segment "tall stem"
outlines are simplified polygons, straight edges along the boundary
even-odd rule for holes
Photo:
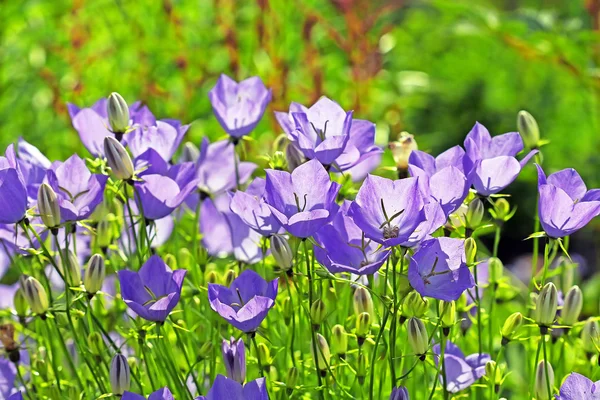
[[[318,391],[319,395],[319,398],[323,399],[323,393],[321,388],[322,384],[322,380],[320,372],[318,365],[318,346],[316,341],[316,337],[314,329],[312,327],[312,323],[310,313],[310,307],[312,306],[314,294],[313,291],[313,283],[312,278],[311,265],[309,259],[309,254],[307,244],[307,240],[304,238],[303,243],[305,259],[308,280],[309,290],[309,302],[307,314],[309,324],[309,328],[311,332],[312,339],[313,355],[315,367],[317,373],[317,377],[319,389]]]

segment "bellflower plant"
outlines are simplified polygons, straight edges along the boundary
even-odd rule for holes
[[[281,230],[281,225],[265,201],[265,192],[266,180],[262,178],[255,178],[245,191],[236,191],[231,200],[230,209],[238,216],[252,229],[262,235],[267,237],[277,233]]]
[[[446,390],[451,393],[456,393],[467,388],[473,384],[485,374],[485,367],[487,363],[491,358],[489,354],[472,354],[466,357],[457,345],[448,340],[446,343],[444,358],[446,369]],[[440,344],[435,344],[432,350],[436,356],[435,358],[436,366],[439,362],[440,354]],[[442,382],[442,376],[439,376],[440,382]]]
[[[269,400],[265,378],[260,378],[243,385],[234,380],[228,378],[222,375],[218,375],[215,380],[211,388],[206,396],[200,396],[194,400],[220,400],[224,399],[231,400]]]
[[[223,339],[221,348],[226,370],[228,378],[243,384],[246,378],[246,368],[245,347],[242,339],[236,340],[232,336],[229,341]]]
[[[0,214],[0,223],[10,224],[19,222],[24,219],[28,206],[28,198],[26,185],[23,176],[17,163],[13,145],[9,145],[7,149],[4,157],[0,157],[0,209],[3,211]]]
[[[251,270],[245,270],[234,280],[229,288],[221,285],[213,284],[208,284],[208,296],[211,308],[232,325],[238,329],[247,333],[256,331],[267,315],[268,311],[274,306],[278,288],[278,278],[268,282],[255,272]]]
[[[560,394],[556,396],[556,400],[575,400],[590,399],[588,400],[600,399],[600,381],[593,382],[592,380],[576,372],[572,372],[565,380],[560,389]]]

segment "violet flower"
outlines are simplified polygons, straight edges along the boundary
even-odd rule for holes
[[[345,201],[331,222],[315,233],[314,238],[319,245],[314,247],[315,258],[332,273],[346,272],[358,275],[366,275],[375,273],[383,264],[391,254],[391,250],[381,249],[380,244],[370,239],[365,238],[361,230],[348,215],[351,202]]]
[[[14,364],[9,360],[5,358],[0,358],[0,395],[4,398],[8,398],[13,392],[15,388],[15,380],[17,372]]]
[[[408,389],[404,386],[400,386],[398,387],[394,387],[390,396],[390,400],[410,400]]]
[[[465,167],[465,151],[459,146],[455,146],[444,152],[435,158],[428,154],[418,150],[413,150],[409,157],[409,172],[414,177],[419,177],[419,183],[422,193],[427,197],[440,204],[443,209],[446,216],[458,209],[469,193],[470,183],[466,176]]]
[[[564,169],[546,177],[542,168],[536,164],[538,171],[539,211],[539,218],[543,229],[549,237],[558,238],[570,235],[582,228],[600,213],[600,189],[588,190],[585,184],[575,169]]]
[[[408,271],[409,282],[414,289],[422,295],[446,301],[453,301],[458,299],[464,291],[474,286],[474,279],[465,261],[464,240],[454,238],[441,237],[423,241],[420,247],[411,258]]]
[[[39,187],[46,177],[46,172],[51,166],[50,160],[36,147],[26,141],[22,138],[18,139],[16,151],[16,162],[23,177],[24,182],[27,189],[29,200],[31,202],[37,200],[37,196]]]
[[[215,284],[209,284],[208,289],[208,296],[211,308],[232,325],[238,329],[247,333],[256,331],[267,315],[268,311],[274,306],[278,288],[278,278],[268,282],[255,272],[251,270],[245,270],[234,280],[229,288]]]
[[[240,338],[237,342],[233,336],[229,341],[223,339],[221,348],[225,366],[227,373],[227,377],[243,384],[246,378],[246,369],[245,348],[243,340]]]
[[[264,199],[266,182],[264,178],[255,178],[245,191],[236,191],[231,200],[230,207],[233,212],[248,226],[263,236],[270,236],[281,231],[281,225],[272,212]]]
[[[6,399],[8,400],[23,400],[23,397],[22,392],[19,391],[19,392],[13,394]]]
[[[565,380],[560,388],[560,394],[555,396],[556,400],[582,400],[584,399],[589,400],[600,399],[600,381],[593,382],[592,380],[576,372],[572,372]]]
[[[170,390],[166,386],[156,391],[149,395],[148,400],[172,400],[174,399],[173,395]],[[121,400],[147,400],[144,396],[130,392],[126,391],[122,394]]]
[[[250,133],[256,126],[262,117],[267,106],[271,100],[272,94],[271,90],[267,89],[259,77],[252,77],[244,80],[238,83],[226,75],[222,74],[213,88],[209,91],[209,97],[215,116],[225,131],[232,137],[237,139]]]
[[[151,321],[163,322],[179,301],[184,278],[187,271],[183,270],[172,271],[159,256],[155,255],[147,260],[137,273],[129,270],[122,270],[118,272],[122,296],[127,306],[144,319]]]
[[[228,378],[222,375],[218,375],[213,383],[213,385],[206,396],[197,397],[195,400],[267,400],[269,399],[265,378],[260,378],[243,385],[234,380]]]
[[[444,357],[446,372],[446,390],[451,393],[456,393],[469,387],[485,374],[485,364],[492,359],[489,354],[472,354],[465,357],[462,351],[455,344],[448,340],[445,349]],[[435,344],[432,350],[436,356],[435,358],[436,366],[439,362],[439,357],[441,353],[439,344]],[[440,382],[444,382],[442,376],[440,375]]]
[[[464,145],[470,166],[470,174],[469,178],[478,194],[488,196],[500,192],[516,179],[522,169],[526,164],[538,151],[533,149],[520,162],[514,157],[523,150],[523,142],[519,132],[512,132],[496,136],[492,138],[488,130],[481,123],[476,123],[465,139]]]
[[[14,150],[14,146],[10,144],[7,149],[4,157],[0,157],[0,209],[3,211],[0,214],[0,223],[7,224],[12,224],[20,222],[25,216],[28,206],[28,195],[23,176],[18,167]]]
[[[146,125],[137,124],[134,130],[126,135],[126,143],[131,152],[134,157],[138,157],[150,149],[153,149],[165,161],[170,161],[174,155],[189,128],[189,125],[182,125],[180,121],[171,119],[156,120],[149,110],[147,117],[150,119]]]
[[[311,236],[331,219],[337,209],[335,201],[341,185],[330,181],[329,175],[323,166],[316,160],[311,160],[295,169],[291,174],[284,171],[266,170],[266,181],[265,198],[275,217],[291,235],[301,238],[306,238]]]

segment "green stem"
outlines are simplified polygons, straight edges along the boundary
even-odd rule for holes
[[[546,343],[545,336],[546,335],[542,336],[542,343],[544,359],[544,370],[547,388],[547,392],[548,398],[552,398],[552,393],[550,384],[548,368],[548,364],[549,362],[547,357],[546,348]]]
[[[256,353],[257,361],[261,377],[264,377],[264,372],[262,364],[262,362],[259,349],[256,341],[255,334],[252,334],[251,336],[251,340],[252,342]]]
[[[549,270],[549,257],[550,247],[549,240],[547,240],[545,245],[544,254],[544,259],[543,272],[541,286],[542,288],[545,284],[546,279],[548,268]]]
[[[60,378],[58,370],[56,357],[57,355],[57,351],[56,353],[53,343],[55,343],[51,340],[52,336],[48,327],[49,321],[46,319],[45,321],[41,321],[41,323],[44,327],[46,334],[45,340],[47,343],[53,371],[55,376],[57,387],[60,393],[62,391],[60,382]]]
[[[315,367],[317,374],[317,379],[319,388],[318,392],[319,394],[319,398],[323,399],[324,397],[321,387],[322,385],[322,380],[320,372],[318,365],[318,346],[316,341],[316,337],[314,329],[312,327],[312,323],[310,313],[310,307],[312,306],[314,293],[313,292],[313,282],[312,278],[311,265],[309,260],[309,256],[307,244],[307,240],[303,240],[303,244],[305,257],[306,267],[308,280],[309,290],[309,304],[307,312],[307,316],[309,323],[309,328],[311,333],[312,339],[313,355]]]

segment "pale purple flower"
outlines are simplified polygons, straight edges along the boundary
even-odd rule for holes
[[[171,392],[166,386],[156,391],[149,395],[148,400],[174,400],[173,394]],[[121,400],[147,400],[144,396],[127,391],[122,394]]]
[[[13,392],[15,388],[15,380],[17,371],[15,365],[9,360],[4,358],[0,358],[0,395],[4,398],[8,398]]]
[[[560,389],[560,394],[555,396],[556,400],[600,400],[600,380],[595,382],[588,378],[576,372],[572,372],[565,380]]]
[[[168,119],[162,120],[154,120],[154,124],[144,125],[136,125],[134,130],[126,135],[126,143],[131,152],[134,157],[138,157],[150,149],[153,149],[164,161],[170,161],[174,155],[189,128],[189,125],[182,125],[180,121]]]
[[[405,386],[401,386],[399,387],[394,387],[390,396],[390,400],[410,400],[408,390]]]
[[[27,190],[30,202],[36,201],[39,187],[46,177],[46,172],[51,166],[50,160],[36,147],[26,141],[22,138],[18,139],[16,151],[16,162],[23,177]]]
[[[462,351],[455,344],[448,340],[446,346],[444,356],[446,371],[446,390],[451,393],[456,393],[469,387],[485,374],[485,366],[491,359],[490,354],[472,354],[465,357]],[[435,344],[432,349],[435,356],[436,365],[438,364],[441,352],[440,344]],[[442,376],[440,375],[440,382],[444,382]]]
[[[21,221],[25,216],[26,211],[28,207],[28,194],[25,182],[22,174],[17,164],[16,157],[14,150],[14,146],[10,144],[7,149],[4,157],[0,157],[0,209],[3,211],[0,214],[0,223],[11,224]]]
[[[245,348],[243,340],[240,338],[237,342],[233,336],[229,341],[223,339],[221,348],[225,366],[227,373],[227,377],[241,383],[245,382],[246,376],[246,367]]]
[[[264,236],[270,236],[277,233],[281,230],[281,225],[274,215],[264,199],[266,182],[264,178],[255,178],[245,191],[236,191],[232,197],[230,207],[233,212],[238,216],[252,229]]]
[[[260,378],[243,385],[222,375],[218,375],[213,383],[213,385],[206,396],[197,397],[195,400],[268,400],[269,398],[265,378]]]

